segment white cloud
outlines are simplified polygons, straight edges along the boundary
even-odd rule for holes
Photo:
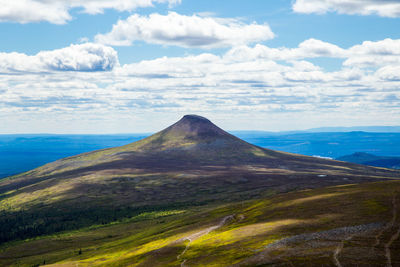
[[[228,57],[232,60],[241,61],[241,60],[258,59],[281,60],[294,60],[307,58],[328,57],[335,57],[337,58],[344,57],[346,52],[345,50],[333,44],[314,39],[309,39],[299,44],[298,48],[287,48],[283,47],[279,48],[271,48],[267,46],[258,44],[253,47],[244,46],[240,46],[232,48],[225,56]]]
[[[90,43],[84,43],[86,44],[72,45],[66,48],[50,51],[41,52],[36,55],[39,59],[47,68],[52,70],[81,71],[108,71],[113,69],[118,63],[118,57],[117,53],[113,48],[102,45]]]
[[[400,17],[400,1],[396,0],[296,0],[293,5],[293,11],[300,13],[314,13],[321,14],[329,12],[337,12],[341,14],[360,15],[371,15],[375,14],[379,16],[386,17]]]
[[[333,44],[314,39],[308,39],[301,43],[295,48],[271,48],[267,46],[258,44],[253,47],[245,46],[240,46],[232,48],[226,53],[225,57],[230,60],[235,61],[262,60],[280,60],[287,61],[326,57],[333,58],[344,59],[343,66],[361,68],[375,68],[387,65],[400,65],[400,39],[392,39],[388,38],[380,41],[366,41],[361,44],[353,46],[347,49],[342,48]]]
[[[376,72],[376,74],[380,79],[388,81],[394,81],[399,82],[400,80],[400,64],[396,66],[386,66],[380,69]]]
[[[0,21],[4,21],[25,23],[45,21],[56,24],[63,24],[72,19],[69,11],[73,8],[83,9],[83,12],[91,14],[96,14],[101,13],[106,9],[114,9],[120,11],[131,11],[141,7],[150,7],[157,3],[167,3],[170,5],[180,4],[181,0],[50,0],[19,0],[15,1],[5,0],[0,0]]]
[[[304,54],[309,56],[307,57],[339,57],[343,56],[344,50],[336,45],[326,42],[324,42],[320,40],[313,39],[309,39],[299,44],[299,46],[295,53],[299,57]]]
[[[356,45],[354,46],[350,49],[352,53],[357,54],[370,54],[382,56],[392,55],[396,55],[399,56],[400,54],[400,41],[399,39],[395,40],[388,38],[383,40],[374,42],[372,41],[365,41],[360,45]]]
[[[166,45],[173,45],[185,47],[201,47],[205,48],[222,47],[241,45],[271,39],[274,35],[269,26],[265,24],[261,25],[256,23],[250,24],[245,24],[239,20],[231,19],[225,19],[210,17],[202,17],[197,15],[187,16],[179,14],[171,11],[168,15],[152,14],[148,16],[141,16],[137,14],[131,16],[127,19],[118,21],[113,27],[110,33],[96,35],[96,41],[104,44],[126,46],[130,45],[136,41],[146,41],[144,42]]]
[[[83,44],[73,45],[68,47],[51,51],[44,51],[32,56],[20,53],[0,53],[0,72],[6,73],[15,72],[34,72],[57,71],[108,71],[119,65],[117,52],[113,48],[98,44],[88,43]]]
[[[348,59],[344,63],[345,66],[372,67],[381,66],[391,64],[400,64],[400,39],[395,40],[387,38],[383,40],[374,42],[370,41],[365,41],[360,45],[356,45],[348,49]]]

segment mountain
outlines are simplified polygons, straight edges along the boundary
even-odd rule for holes
[[[378,167],[397,169],[400,169],[400,157],[391,157],[377,156],[372,154],[360,152],[357,152],[350,155],[348,155],[337,158],[337,160],[342,161],[350,162],[360,164]]]
[[[9,176],[30,170],[51,162],[67,157],[95,150],[125,145],[143,139],[151,134],[129,134],[107,135],[44,135],[0,135],[0,179]],[[400,133],[378,133],[356,132],[344,132],[288,134],[283,132],[277,133],[254,131],[235,131],[230,133],[252,144],[270,149],[305,155],[335,158],[357,152],[365,152],[380,156],[390,155],[396,157],[400,157]]]
[[[354,164],[269,150],[252,145],[224,131],[205,118],[194,115],[186,115],[181,120],[162,131],[142,140],[123,146],[86,153],[56,161],[19,175],[0,180],[0,240],[3,244],[4,253],[0,251],[0,264],[8,265],[31,266],[41,262],[52,263],[67,262],[65,266],[97,266],[124,266],[142,263],[147,266],[185,265],[185,259],[192,258],[201,266],[207,265],[207,259],[201,259],[201,251],[191,251],[186,254],[193,240],[204,242],[204,246],[218,254],[227,266],[230,262],[248,259],[250,265],[262,247],[277,239],[299,234],[299,229],[310,231],[320,231],[352,224],[346,217],[359,218],[356,224],[364,224],[390,216],[385,188],[394,188],[387,181],[400,178],[399,171]],[[239,232],[216,237],[215,247],[201,238],[211,236],[233,223]],[[370,183],[385,183],[377,194],[378,202],[364,202],[371,189]],[[279,235],[269,236],[261,229],[280,229]],[[241,246],[225,247],[230,242],[240,242]],[[362,187],[353,186],[360,183],[367,183]],[[355,198],[360,199],[360,203],[352,203]],[[347,204],[354,210],[343,209]],[[233,255],[239,255],[240,259],[233,260]]]
[[[384,158],[384,157],[377,156],[372,154],[361,152],[357,152],[350,155],[348,155],[337,158],[337,160],[343,161],[354,162],[352,163],[362,164],[365,162],[378,160]]]

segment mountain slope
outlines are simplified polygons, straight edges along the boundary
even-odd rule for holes
[[[227,133],[204,118],[194,115],[187,115],[178,122],[164,130],[140,141],[125,146],[91,152],[60,160],[20,175],[0,180],[0,238],[2,242],[86,227],[96,224],[103,224],[136,216],[145,212],[167,212],[182,208],[239,201],[281,192],[334,185],[374,181],[396,178],[400,176],[398,171],[370,167],[268,150],[247,143]]]

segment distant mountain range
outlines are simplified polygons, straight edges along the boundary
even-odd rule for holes
[[[392,133],[400,133],[400,126],[356,126],[352,127],[322,127],[305,130],[305,132],[347,132],[356,131],[371,132]]]
[[[280,131],[248,131],[244,130],[240,131],[232,131],[232,133],[237,134],[246,134],[267,135],[286,135],[290,134],[309,133],[314,133],[337,132],[355,132],[359,131],[363,132],[380,133],[400,133],[400,126],[361,126],[343,127],[337,126],[339,127],[324,127],[312,128],[304,130]]]
[[[400,157],[391,157],[377,156],[372,154],[360,152],[359,152],[348,155],[337,158],[337,160],[349,162],[366,165],[378,167],[397,169],[400,169]]]

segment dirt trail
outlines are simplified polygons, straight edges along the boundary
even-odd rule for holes
[[[392,267],[391,257],[391,253],[390,248],[394,241],[398,239],[400,235],[400,226],[397,231],[392,235],[388,242],[384,245],[385,249],[385,255],[387,259],[387,265],[388,267]],[[397,217],[397,203],[396,198],[394,195],[392,200],[393,206],[393,216],[392,220],[389,225],[388,228],[389,229],[394,227]]]
[[[384,232],[388,230],[394,226],[397,216],[397,206],[395,194],[392,199],[392,212],[393,214],[392,219],[379,233],[375,238],[376,238],[376,242],[374,245],[374,247],[377,247],[380,243],[380,239]]]
[[[189,241],[184,250],[181,254],[177,256],[177,258],[178,260],[182,258],[182,256],[186,253],[190,246],[193,241],[203,236],[208,234],[213,231],[225,225],[227,221],[234,218],[234,215],[230,215],[225,217],[219,222],[219,224],[212,226],[188,236],[181,239],[179,240],[181,241],[185,241],[185,240]],[[182,260],[181,267],[185,267],[186,266],[185,264],[187,260],[188,259]]]
[[[345,240],[346,241],[352,240],[351,239],[355,236],[353,235],[352,235],[348,237],[341,241],[341,242],[337,248],[336,249],[333,256],[335,265],[338,267],[342,267],[342,265],[339,260],[339,255],[344,247]]]
[[[400,226],[394,235],[393,234],[389,241],[385,246],[385,254],[387,258],[387,265],[388,267],[392,267],[391,256],[390,246],[391,246],[393,242],[399,238],[400,234]]]

